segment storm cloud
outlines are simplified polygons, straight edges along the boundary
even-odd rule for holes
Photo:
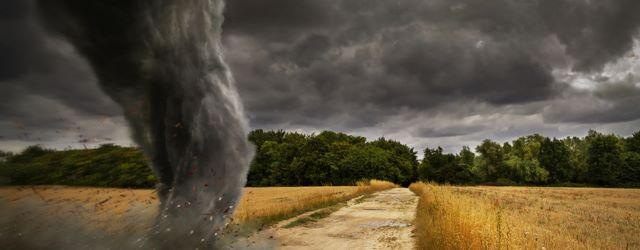
[[[5,148],[14,149],[10,144],[17,143],[21,145],[49,142],[59,146],[73,144],[91,138],[97,142],[111,141],[113,137],[127,135],[121,118],[121,109],[100,90],[90,66],[75,50],[72,46],[60,38],[47,34],[36,18],[35,5],[30,1],[3,1],[0,5],[0,31],[3,35],[0,45],[0,100],[0,140]]]
[[[640,113],[637,108],[640,97],[640,46],[638,42],[640,22],[640,2],[633,0],[588,1],[584,0],[498,0],[484,1],[462,0],[326,0],[234,0],[227,3],[223,35],[225,57],[233,70],[252,128],[280,128],[305,132],[333,129],[374,138],[384,136],[399,140],[419,148],[441,144],[452,151],[464,144],[474,145],[484,138],[503,140],[530,133],[546,133],[552,136],[583,135],[590,127],[626,135],[640,127]],[[95,78],[84,60],[63,40],[45,33],[30,13],[30,1],[2,2],[2,34],[15,34],[1,42],[3,57],[0,63],[0,95],[5,101],[0,106],[2,121],[17,120],[23,123],[46,124],[48,120],[33,114],[33,109],[53,110],[46,113],[68,112],[66,120],[110,117],[117,122],[122,112],[96,88]],[[0,127],[4,137],[19,140],[13,121]],[[103,130],[118,131],[124,124],[112,123]]]
[[[238,0],[229,6],[225,30],[225,45],[254,127],[297,127],[304,131],[316,128],[330,128],[372,136],[392,135],[418,145],[443,143],[462,144],[476,142],[475,136],[503,139],[528,133],[545,132],[558,136],[582,134],[590,127],[607,129],[610,125],[623,123],[636,128],[640,114],[633,108],[640,99],[637,72],[637,40],[640,17],[634,14],[640,7],[638,1],[592,1],[574,0],[552,1],[519,0],[473,1],[369,1],[345,0],[323,1],[264,1]],[[591,78],[586,89],[577,86],[583,78]],[[616,65],[627,64],[627,70],[616,70]],[[609,75],[620,76],[625,80],[613,80]],[[465,119],[474,123],[464,124]]]

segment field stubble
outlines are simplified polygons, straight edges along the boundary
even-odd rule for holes
[[[420,183],[414,183],[410,188],[421,197],[419,203],[416,220],[417,245],[423,249],[640,249],[640,190],[636,189],[513,187],[464,187],[442,186]]]
[[[155,190],[52,186],[20,186],[18,187],[0,187],[0,236],[16,230],[35,233],[54,231],[62,226],[73,222],[74,228],[82,228],[106,234],[138,234],[150,228],[158,212],[158,201]],[[330,205],[362,195],[395,187],[393,183],[373,180],[359,183],[355,186],[290,187],[245,188],[243,196],[233,216],[234,223],[250,231],[257,226],[261,227],[282,219],[288,218],[310,210]],[[18,224],[23,228],[15,228]]]

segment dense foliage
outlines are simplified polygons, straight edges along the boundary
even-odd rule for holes
[[[110,145],[104,145],[95,149],[56,151],[44,149],[38,146],[29,147],[19,154],[6,156],[0,163],[0,184],[17,185],[39,185],[43,184],[54,185],[92,186],[107,187],[154,187],[156,180],[146,163],[141,152],[134,148],[129,148]]]
[[[549,138],[536,134],[518,138],[510,142],[502,144],[486,139],[472,151],[469,147],[465,147],[457,154],[444,153],[442,148],[425,148],[423,161],[419,163],[413,149],[396,141],[383,138],[368,142],[362,137],[327,131],[310,135],[280,131],[254,130],[249,135],[249,139],[256,147],[256,154],[251,164],[247,186],[258,186],[348,185],[364,179],[379,179],[407,185],[416,180],[431,181],[456,184],[474,184],[483,183],[535,185],[565,185],[574,184],[604,186],[640,186],[640,131],[627,138],[590,131],[585,138],[569,137],[563,139]],[[17,185],[48,184],[117,187],[152,187],[156,181],[151,171],[146,165],[142,154],[138,149],[107,145],[94,149],[55,151],[33,146],[18,154],[0,152],[0,184]]]
[[[398,142],[382,138],[368,143],[365,138],[327,131],[321,133],[317,135],[306,135],[281,131],[272,131],[254,130],[249,135],[249,139],[256,147],[256,155],[251,165],[248,181],[248,186],[298,186],[331,184],[336,185],[348,185],[364,179],[378,179],[406,185],[417,179],[417,167],[418,163],[415,150]]]
[[[382,138],[368,143],[365,138],[327,131],[316,135],[307,135],[277,131],[254,130],[249,136],[249,140],[256,145],[256,152],[248,178],[247,186],[297,186],[320,185],[351,185],[358,181],[368,179],[379,179],[407,185],[417,179],[417,158],[414,150],[398,142]],[[155,182],[152,171],[145,164],[142,154],[138,149],[108,145],[104,145],[96,149],[57,151],[45,149],[38,146],[33,146],[16,155],[6,154],[0,155],[0,184],[17,185],[38,185],[43,184],[66,185],[122,187],[152,187]]]
[[[490,140],[485,140],[475,148],[478,155],[474,154],[465,146],[459,154],[444,154],[441,148],[431,149],[427,148],[424,152],[424,158],[419,167],[420,180],[463,184],[485,183],[508,184],[549,185],[565,185],[573,183],[602,186],[640,186],[640,131],[627,138],[623,138],[610,134],[604,134],[591,130],[585,138],[569,137],[563,139],[549,138],[536,134],[518,138],[502,145]]]

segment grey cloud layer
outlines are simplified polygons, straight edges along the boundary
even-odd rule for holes
[[[590,127],[611,126],[616,131],[631,131],[640,117],[639,59],[629,58],[640,31],[640,0],[495,0],[485,1],[463,0],[277,0],[228,0],[223,29],[226,59],[230,63],[253,128],[286,128],[335,129],[345,131],[371,131],[370,136],[388,135],[390,130],[407,130],[407,135],[396,137],[417,145],[423,144],[418,138],[426,138],[452,145],[474,141],[484,137],[507,137],[528,131],[573,134]],[[0,116],[3,121],[15,120],[35,124],[53,124],[58,113],[66,114],[65,121],[88,116],[118,118],[122,112],[97,88],[92,71],[67,43],[44,33],[33,17],[29,1],[12,0],[0,3],[0,28],[3,34],[12,34],[0,41],[1,58],[0,63]],[[559,77],[557,72],[608,77],[593,77],[590,88],[577,89],[570,78]],[[619,61],[635,64],[630,71],[617,71],[606,65]],[[2,136],[15,138],[16,129],[0,126]],[[114,124],[111,131],[124,124]],[[610,74],[621,75],[613,80]]]
[[[26,141],[30,144],[57,141],[64,141],[68,144],[73,144],[90,137],[94,139],[110,139],[115,134],[121,134],[123,122],[115,123],[110,121],[119,121],[121,111],[109,98],[104,95],[97,85],[92,70],[67,42],[47,34],[37,20],[33,1],[12,0],[0,2],[0,31],[3,35],[0,44],[0,101],[0,141]],[[94,125],[89,127],[81,126],[90,124]],[[5,148],[13,148],[10,144]]]
[[[632,48],[634,36],[638,33],[640,1],[593,1],[573,0],[551,1],[504,0],[488,1],[360,1],[356,0],[312,1],[272,1],[238,0],[229,5],[225,30],[228,55],[255,124],[291,124],[329,126],[339,120],[343,126],[353,129],[376,125],[401,112],[436,112],[445,104],[468,102],[484,103],[494,106],[517,105],[531,113],[543,112],[540,105],[531,103],[548,102],[545,117],[550,122],[616,122],[639,119],[640,115],[632,111],[621,111],[640,98],[634,85],[600,87],[593,93],[578,93],[567,84],[554,78],[553,69],[561,69],[584,73],[601,71],[607,63],[624,56]],[[568,97],[579,102],[606,102],[607,109],[573,109],[572,117],[559,117],[553,113],[566,111],[573,104],[555,100]],[[629,88],[624,99],[614,93],[620,88]]]

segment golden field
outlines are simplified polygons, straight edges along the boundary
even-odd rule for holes
[[[158,202],[155,190],[50,186],[39,186],[29,187],[0,187],[0,233],[16,224],[29,225],[29,231],[54,230],[61,225],[72,224],[79,227],[86,227],[108,233],[131,233],[142,232],[151,225],[158,211]],[[353,186],[291,187],[245,188],[243,196],[233,218],[236,222],[243,223],[255,221],[266,223],[296,215],[302,212],[349,199],[365,194],[394,187],[392,183],[377,181],[373,181]]]
[[[574,188],[520,187],[466,187],[442,186],[420,183],[415,183],[409,188],[420,196],[416,220],[416,243],[419,249],[640,249],[640,189]]]
[[[263,219],[285,217],[289,217],[304,211],[332,204],[341,201],[345,201],[358,196],[395,187],[395,183],[373,180],[369,182],[361,182],[354,186],[333,186],[311,187],[277,187],[255,188],[245,188],[245,192],[233,217],[238,222],[244,222],[259,219]]]

